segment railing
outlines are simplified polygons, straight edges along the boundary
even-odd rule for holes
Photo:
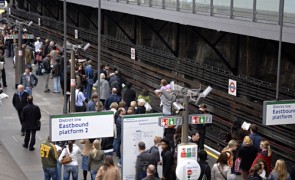
[[[177,11],[188,12],[205,15],[223,17],[233,19],[247,20],[256,22],[279,24],[279,14],[280,0],[105,0],[107,1],[121,3],[126,3],[131,5],[144,6],[169,10],[173,10]],[[291,26],[295,25],[295,0],[285,0],[284,7],[284,25]]]

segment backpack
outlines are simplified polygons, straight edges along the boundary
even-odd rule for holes
[[[110,85],[111,85],[111,88],[120,88],[119,80],[117,76],[116,79],[113,81],[112,81]]]
[[[43,75],[43,74],[45,71],[43,63],[39,63],[39,65],[37,69],[36,70],[36,75],[40,75],[39,76]]]

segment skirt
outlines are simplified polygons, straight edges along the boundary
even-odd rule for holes
[[[88,156],[82,155],[82,165],[81,166],[82,170],[88,170]]]

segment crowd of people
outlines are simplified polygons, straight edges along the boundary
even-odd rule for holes
[[[74,59],[64,62],[62,51],[54,42],[47,39],[42,43],[38,37],[34,43],[23,44],[26,66],[22,75],[16,92],[13,97],[13,105],[17,111],[21,126],[21,135],[25,137],[23,147],[35,151],[35,135],[38,128],[37,122],[42,118],[39,107],[33,104],[33,88],[38,85],[38,76],[44,76],[44,93],[50,93],[52,88],[54,93],[66,93],[70,91],[70,63],[75,63],[76,88],[75,93],[75,108],[77,112],[109,110],[114,112],[114,137],[95,139],[86,139],[79,141],[83,146],[82,151],[74,140],[66,142],[51,142],[50,137],[40,145],[40,151],[45,179],[69,179],[78,179],[79,168],[78,159],[82,155],[81,168],[83,172],[83,179],[87,179],[87,175],[96,180],[120,180],[121,176],[119,168],[122,164],[121,145],[122,117],[127,114],[142,114],[153,112],[149,91],[144,87],[138,96],[132,87],[132,83],[124,79],[118,69],[112,68],[108,64],[101,66],[100,71],[95,70],[93,61],[88,58],[84,59],[77,54]],[[188,130],[190,137],[189,142],[198,145],[198,159],[201,169],[199,180],[208,179],[216,180],[233,179],[241,173],[243,180],[262,180],[266,179],[277,180],[288,180],[294,177],[294,167],[292,173],[288,174],[285,162],[281,159],[277,160],[275,166],[272,168],[272,154],[269,142],[260,136],[256,125],[251,125],[249,132],[241,128],[242,123],[239,119],[233,123],[228,144],[222,151],[212,169],[207,161],[207,153],[204,149],[207,124],[190,125]],[[154,137],[154,145],[147,148],[144,142],[138,142],[138,154],[134,170],[136,180],[151,180],[155,179],[168,180],[176,179],[175,171],[177,164],[177,147],[181,142],[181,126],[173,126],[165,128],[163,137]],[[153,92],[160,100],[160,106],[164,116],[174,115],[173,104],[177,98],[170,85],[166,80],[162,78],[159,88]],[[3,38],[8,34],[14,33],[8,29],[0,40],[0,77],[0,86],[7,87],[4,64],[6,57],[14,56],[14,51],[17,41]],[[206,104],[199,105],[197,114],[204,114],[208,113]],[[156,171],[158,166],[163,166],[163,172]],[[53,86],[50,90],[49,79],[53,79]],[[118,163],[116,165],[113,152],[118,159]],[[32,66],[36,66],[36,72],[32,72]],[[96,94],[96,88],[100,88],[100,94]],[[63,73],[67,73],[67,79],[64,79]],[[66,65],[66,72],[63,71]],[[63,88],[66,82],[66,89]]]

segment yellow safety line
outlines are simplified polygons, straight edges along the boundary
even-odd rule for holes
[[[207,150],[205,150],[209,156],[214,157],[212,158],[218,159],[218,156],[217,156],[209,151]]]

